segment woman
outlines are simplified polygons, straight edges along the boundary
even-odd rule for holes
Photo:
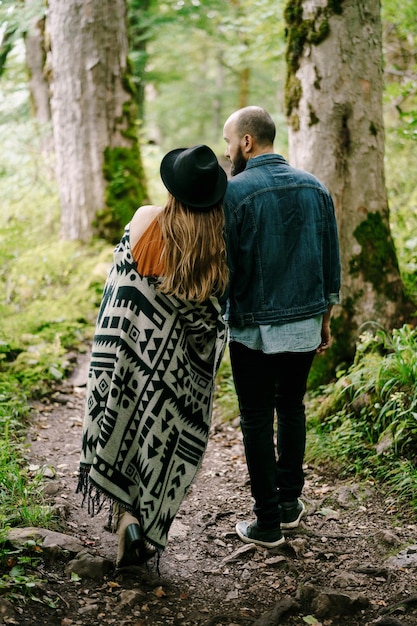
[[[209,146],[199,145],[192,148],[172,150],[163,158],[160,169],[161,178],[169,193],[165,207],[143,206],[136,212],[114,252],[114,262],[107,280],[96,327],[89,373],[78,491],[82,491],[92,516],[107,499],[114,505],[113,529],[117,529],[119,537],[117,567],[142,563],[165,547],[169,529],[183,499],[201,463],[208,437],[215,375],[223,353],[226,333],[219,300],[226,290],[228,278],[224,245],[222,200],[227,184],[226,175]]]

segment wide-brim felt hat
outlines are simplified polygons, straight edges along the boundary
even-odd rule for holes
[[[215,154],[208,146],[202,144],[189,148],[181,148],[173,150],[166,154],[162,160],[160,168],[161,179],[169,192],[176,198],[191,209],[200,210],[208,209],[222,200],[227,187],[227,177],[225,172],[219,164]]]

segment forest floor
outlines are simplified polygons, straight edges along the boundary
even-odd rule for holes
[[[28,462],[31,471],[48,468],[43,479],[46,497],[61,515],[61,530],[67,537],[69,549],[44,549],[45,557],[40,566],[43,581],[34,594],[37,598],[15,603],[0,598],[0,624],[66,626],[121,625],[230,626],[321,625],[326,626],[417,625],[417,520],[411,513],[402,516],[393,503],[373,485],[343,480],[314,466],[305,466],[306,482],[303,497],[308,512],[297,529],[287,532],[285,545],[270,551],[240,542],[234,530],[237,521],[252,518],[252,503],[240,431],[237,422],[225,424],[215,410],[209,444],[202,467],[173,524],[168,545],[160,560],[158,572],[155,564],[116,571],[117,536],[105,530],[107,515],[104,511],[92,519],[81,505],[81,500],[76,491],[85,391],[85,364],[47,402],[34,406]],[[92,566],[87,574],[77,575],[76,563],[90,554]]]

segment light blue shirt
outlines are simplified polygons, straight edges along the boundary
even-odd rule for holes
[[[267,354],[271,354],[285,352],[307,352],[316,350],[321,341],[322,316],[320,316],[303,320],[280,324],[267,324],[246,326],[241,328],[237,327],[230,327],[229,332],[230,341],[236,341],[253,350],[260,350]]]
[[[265,353],[270,354],[285,352],[307,352],[316,350],[321,343],[321,333],[323,316],[321,315],[315,317],[287,323],[278,324],[255,325],[240,327],[229,326],[229,340],[238,342],[253,350],[261,350]],[[340,294],[330,294],[329,300],[329,304],[334,305],[340,303]]]

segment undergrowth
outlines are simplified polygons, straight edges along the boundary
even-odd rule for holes
[[[18,549],[6,549],[4,548],[0,550],[0,574],[4,571],[8,572],[0,576],[0,594],[5,595],[13,601],[23,603],[29,598],[45,603],[52,608],[55,608],[54,602],[44,594],[39,595],[40,585],[43,581],[39,574],[39,566],[42,562],[42,549],[32,540],[27,542],[24,546]],[[0,541],[7,542],[6,536],[0,532]]]
[[[383,485],[389,495],[395,498],[400,506],[417,508],[417,330],[406,325],[389,333],[382,328],[369,329],[360,336],[354,362],[348,370],[340,373],[337,382],[322,389],[311,402],[310,410],[314,416],[309,420],[309,443],[306,460],[325,459],[328,464],[333,464],[344,476],[353,475],[370,479]]]
[[[239,414],[238,402],[237,401],[231,369],[230,356],[228,348],[226,348],[225,352],[218,371],[216,380],[215,399],[215,404],[221,415],[221,420],[224,422],[232,422]]]
[[[42,551],[34,544],[16,548],[7,541],[9,528],[31,526],[57,528],[59,523],[44,500],[42,489],[42,468],[34,470],[27,462],[27,431],[30,424],[30,406],[33,399],[47,396],[56,384],[65,378],[71,367],[71,354],[85,349],[85,344],[91,337],[104,282],[111,258],[112,247],[99,241],[84,246],[78,242],[61,242],[59,235],[59,202],[56,184],[51,176],[48,164],[36,149],[39,138],[34,125],[26,121],[9,120],[8,124],[0,125],[0,139],[3,149],[0,155],[0,337],[0,593],[12,598],[39,595],[39,580],[38,564],[43,558]]]

